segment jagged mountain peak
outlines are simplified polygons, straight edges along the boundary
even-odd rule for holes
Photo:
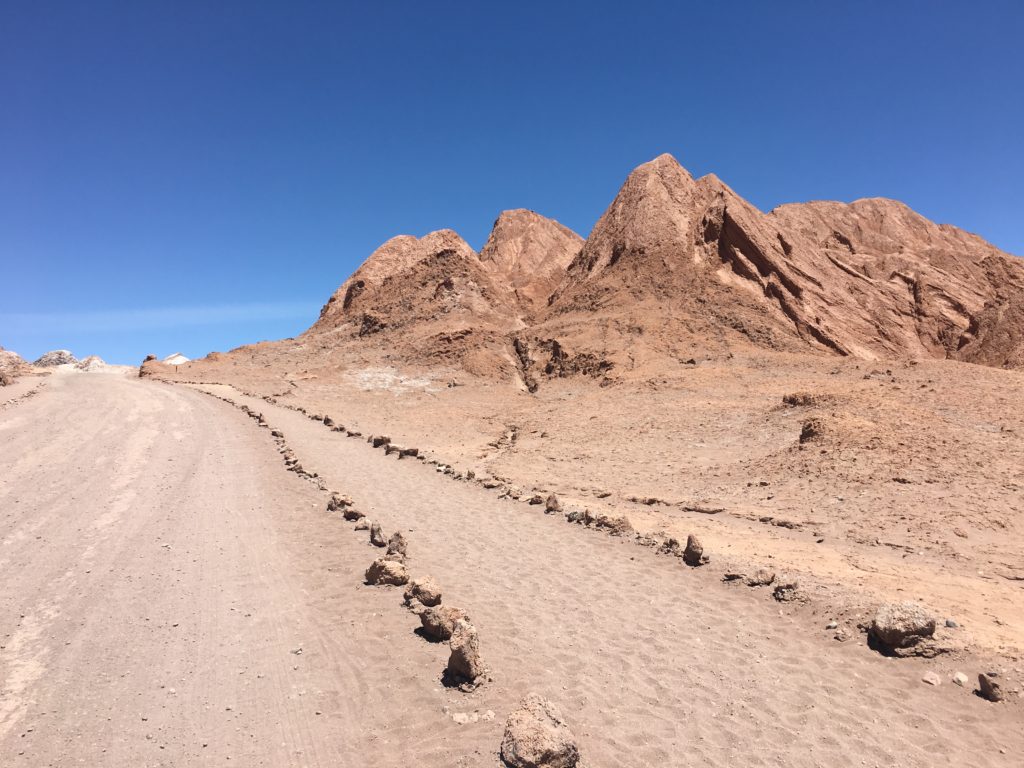
[[[578,253],[584,242],[582,237],[558,222],[527,209],[514,209],[502,212],[495,222],[487,241],[480,253],[480,258],[493,274],[496,282],[509,288],[526,311],[536,311],[546,306],[549,297],[564,275],[565,270]]]

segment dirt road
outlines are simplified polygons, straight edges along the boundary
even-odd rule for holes
[[[194,392],[105,375],[72,374],[51,376],[44,393],[0,414],[0,680],[0,766],[360,765],[361,729],[375,725],[360,700],[384,684],[367,679],[366,670],[386,663],[387,633],[404,630],[397,612],[387,612],[393,621],[366,621],[382,607],[374,594],[357,592],[357,567],[339,566],[338,529],[324,520],[321,496],[310,485],[281,470],[279,459],[265,433],[236,411]]]
[[[53,375],[42,393],[0,413],[0,766],[90,766],[494,766],[504,718],[522,695],[534,689],[562,706],[592,766],[722,764],[752,766],[1010,766],[1024,750],[1019,704],[993,705],[948,682],[954,661],[891,660],[793,621],[752,589],[730,589],[668,559],[445,478],[417,461],[395,459],[288,410],[214,386],[209,391],[261,409],[302,461],[390,531],[401,529],[409,540],[411,572],[435,576],[445,590],[445,602],[465,608],[476,623],[493,680],[470,695],[440,685],[447,650],[415,636],[416,618],[401,608],[399,591],[362,585],[362,572],[375,554],[363,534],[324,510],[326,496],[285,468],[267,432],[238,410],[191,388],[103,375]],[[933,668],[946,681],[936,688],[920,681]]]

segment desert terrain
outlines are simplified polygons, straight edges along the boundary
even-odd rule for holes
[[[586,239],[531,210],[504,211],[479,254],[451,229],[391,238],[340,284],[305,334],[190,359],[173,354],[126,371],[50,353],[31,366],[15,360],[0,395],[2,538],[0,748],[4,765],[166,765],[591,766],[726,764],[750,766],[1014,766],[1024,749],[1024,264],[970,233],[928,221],[894,200],[792,204],[762,214],[713,175],[695,179],[667,155],[634,170]]]
[[[1011,765],[1023,746],[1019,701],[988,702],[948,680],[955,668],[973,673],[980,662],[969,652],[922,658],[891,658],[870,650],[854,627],[849,641],[837,642],[813,608],[773,601],[768,590],[721,582],[715,545],[710,564],[694,569],[626,538],[589,530],[408,457],[398,458],[294,410],[217,385],[188,386],[91,373],[64,372],[48,376],[40,393],[0,412],[5,445],[0,496],[4,503],[3,688],[0,748],[8,765],[215,765],[437,765],[495,765],[505,717],[528,691],[556,701],[573,728],[581,752],[591,765],[682,765],[717,759],[747,765]],[[440,583],[446,603],[464,608],[478,628],[488,680],[469,692],[442,684],[447,648],[415,634],[421,622],[402,605],[401,589],[364,585],[364,570],[378,553],[362,531],[324,507],[330,495],[319,487],[344,491],[367,516],[407,538],[409,571]],[[305,472],[288,472],[280,451],[293,451]],[[262,414],[264,427],[224,399]],[[921,681],[932,670],[943,678],[937,687]]]

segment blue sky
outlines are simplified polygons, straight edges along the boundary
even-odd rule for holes
[[[760,208],[809,199],[897,198],[934,220],[957,224],[1018,255],[1024,253],[1024,3],[1014,2],[740,2],[700,3],[262,2],[90,2],[0,4],[0,344],[31,358],[57,346],[133,364],[149,353],[197,356],[254,341],[296,335],[312,322],[325,299],[378,244],[392,235],[452,227],[478,248],[502,208],[530,207],[586,235],[631,168],[667,150],[698,176],[712,171]]]

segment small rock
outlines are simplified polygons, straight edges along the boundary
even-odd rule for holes
[[[747,579],[747,585],[752,587],[763,586],[767,586],[773,583],[776,577],[774,573],[764,568],[760,568],[752,576]]]
[[[687,538],[687,543],[682,555],[684,563],[692,567],[696,567],[702,564],[703,547],[696,535],[690,534]]]
[[[940,676],[936,673],[932,671],[928,671],[922,676],[922,681],[928,684],[933,686],[937,686],[941,684],[941,680]]]
[[[372,523],[370,527],[370,543],[377,547],[383,548],[387,546],[387,541],[384,537],[381,527],[379,523]]]
[[[405,565],[397,561],[380,558],[373,562],[367,570],[365,576],[366,583],[372,585],[390,585],[399,586],[408,583],[408,574]]]
[[[826,625],[826,629],[829,630],[834,630],[838,628],[838,623],[835,621],[831,621]]]
[[[549,514],[562,512],[562,508],[560,502],[555,494],[550,494],[545,501],[545,512]]]
[[[544,503],[544,498],[539,495],[534,495],[527,501],[531,505],[538,505]]]
[[[387,555],[393,558],[402,561],[407,557],[407,542],[404,536],[401,532],[396,532],[391,537],[387,545]]]
[[[404,594],[405,604],[410,604],[414,599],[426,607],[434,607],[440,604],[442,600],[442,593],[440,587],[429,577],[415,579],[411,581]]]
[[[327,508],[328,511],[337,511],[352,506],[353,502],[350,497],[336,493],[333,493],[328,503]]]
[[[440,641],[448,640],[451,636],[457,621],[462,620],[468,621],[469,617],[464,610],[444,605],[439,605],[434,607],[428,607],[420,616],[422,628],[422,634],[431,640]]]
[[[612,535],[622,535],[631,533],[635,530],[628,518],[624,516],[616,516],[600,515],[594,521],[594,527],[606,529]],[[586,519],[584,521],[586,525]]]
[[[388,436],[372,436],[370,439],[373,447],[376,448],[390,444],[391,440]]]
[[[886,648],[893,650],[909,648],[932,636],[935,630],[935,621],[922,606],[913,602],[907,602],[882,604],[877,611],[870,628],[871,636]]]
[[[947,618],[944,623],[947,628],[957,628],[959,625],[955,620],[951,618]]]
[[[507,720],[500,750],[501,759],[508,768],[578,768],[580,764],[580,754],[573,735],[561,714],[554,704],[535,693],[531,693],[521,703],[518,709],[512,712]]]
[[[450,681],[457,684],[473,684],[486,672],[480,655],[478,633],[474,626],[463,619],[459,619],[455,623],[449,642],[450,654],[446,670],[447,675]]]
[[[773,591],[773,596],[775,600],[782,602],[788,602],[797,599],[798,595],[798,582],[796,578],[791,576],[787,576],[778,580]]]
[[[658,553],[677,557],[682,557],[683,553],[683,547],[677,538],[669,538],[661,544],[658,550]]]
[[[354,527],[355,531],[368,530],[371,526],[371,521],[364,517],[358,520],[358,521]]]
[[[968,676],[962,672],[957,671],[953,676],[952,681],[953,683],[961,687],[966,687],[969,681]]]
[[[350,521],[357,521],[362,519],[366,516],[364,513],[351,507],[347,507],[342,513],[343,519]]]
[[[323,424],[328,427],[333,427],[335,424],[334,420],[329,416],[324,416],[323,420]]]
[[[982,697],[993,702],[999,702],[1003,700],[1003,693],[1000,684],[995,678],[997,677],[996,673],[980,673],[978,677],[979,687],[979,692]]]

